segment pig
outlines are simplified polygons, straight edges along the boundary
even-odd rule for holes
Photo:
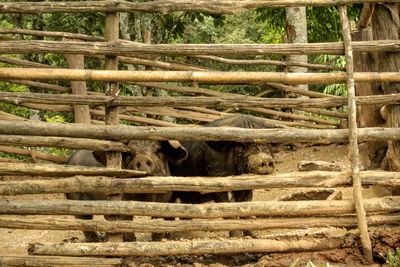
[[[272,144],[251,143],[246,143],[230,141],[181,141],[182,145],[188,150],[188,157],[179,164],[170,166],[171,172],[173,176],[225,176],[247,174],[271,174],[275,172],[275,162],[273,156],[273,148]],[[253,196],[253,190],[242,190],[238,191],[233,191],[231,198],[228,192],[222,192],[202,194],[198,192],[174,192],[171,201],[175,202],[179,199],[181,203],[185,203],[198,204],[210,201],[219,202],[238,202],[251,201]],[[207,124],[206,127],[222,127],[224,126],[246,128],[275,128],[280,126],[271,125],[267,125],[264,120],[253,116],[245,115],[233,115],[218,119]],[[239,232],[231,232],[230,236],[238,236]],[[249,235],[249,232],[244,233]]]
[[[134,170],[143,171],[148,175],[155,176],[170,176],[169,163],[178,164],[188,156],[187,150],[177,141],[160,141],[138,140],[131,140],[127,145],[131,151],[122,153],[122,168]],[[67,162],[68,165],[78,165],[98,167],[104,167],[106,164],[106,152],[100,151],[79,150],[70,156]],[[173,192],[167,192],[156,194],[145,194],[127,193],[122,195],[122,200],[150,201],[153,202],[169,202]],[[66,199],[77,200],[107,200],[109,195],[100,193],[89,193],[75,192],[66,194]],[[84,232],[85,238],[87,242],[98,242],[100,239],[96,232]],[[77,218],[89,220],[93,218],[93,215],[78,215]],[[130,235],[124,235],[125,241],[130,241],[135,239]],[[132,219],[132,217],[127,216],[123,216],[123,219]]]

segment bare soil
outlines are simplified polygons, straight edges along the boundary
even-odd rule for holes
[[[217,267],[230,266],[305,266],[311,262],[316,265],[329,263],[329,266],[363,266],[364,261],[358,241],[345,248],[320,252],[313,252],[268,254],[256,253],[252,254],[218,255],[150,257],[130,257],[125,259],[124,266],[139,266],[143,267],[160,266],[192,266],[196,267],[207,266]],[[275,157],[277,164],[277,173],[284,173],[297,171],[298,162],[304,160],[319,160],[338,163],[344,169],[349,169],[348,145],[339,145],[317,146],[303,145],[298,147],[289,146],[283,147]],[[7,255],[13,254],[26,256],[29,243],[46,242],[61,242],[65,240],[83,240],[83,234],[79,231],[26,230],[22,229],[0,229],[0,254]],[[333,191],[299,188],[295,189],[278,189],[256,190],[254,200],[282,200],[295,198],[302,199],[327,198]],[[371,236],[376,264],[373,266],[381,266],[384,262],[384,257],[389,249],[400,247],[400,231],[393,231],[393,228],[380,229],[373,232]],[[324,235],[325,236],[332,236],[346,232],[344,229],[328,228],[321,228],[317,229],[306,229],[285,231],[285,233],[274,231],[255,231],[256,238],[278,238],[290,235],[295,237]],[[220,238],[227,237],[227,233],[200,233],[190,232],[181,236],[177,235],[174,239],[184,238],[188,239],[209,238],[216,237]],[[0,196],[0,199],[63,199],[64,195],[56,194],[50,195],[37,195],[33,196],[27,195],[11,197]],[[364,188],[363,194],[365,198],[387,195],[391,193],[385,187]],[[338,188],[339,192],[338,197],[349,200],[352,196],[352,188]],[[148,240],[148,234],[137,235],[139,240]],[[369,164],[366,160],[362,158],[362,164]],[[9,177],[0,177],[3,181]],[[47,216],[50,221],[52,216]]]

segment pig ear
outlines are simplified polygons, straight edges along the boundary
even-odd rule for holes
[[[185,147],[183,147],[179,141],[174,140],[170,140],[168,141],[161,141],[161,149],[165,156],[175,164],[179,164],[183,161],[188,158],[188,153]]]
[[[99,162],[105,166],[107,165],[106,152],[104,151],[93,151],[92,153],[95,159]]]
[[[208,147],[216,151],[221,152],[225,151],[231,147],[234,143],[235,142],[227,141],[209,141],[205,142]]]

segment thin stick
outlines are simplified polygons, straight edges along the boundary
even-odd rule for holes
[[[350,27],[347,15],[347,6],[339,6],[340,16],[342,23],[342,31],[345,48],[347,78],[349,115],[349,135],[350,159],[352,167],[353,185],[353,195],[356,213],[357,214],[359,231],[364,253],[368,264],[373,264],[373,259],[371,241],[368,232],[368,228],[365,209],[364,210],[362,195],[362,186],[359,168],[359,156],[357,131],[356,108],[355,94],[354,77],[354,64],[352,46],[351,42]]]

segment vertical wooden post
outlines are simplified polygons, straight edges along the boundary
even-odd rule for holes
[[[119,13],[107,13],[105,19],[105,40],[110,42],[119,40]],[[105,112],[105,125],[119,125],[119,107],[106,107]],[[107,167],[117,168],[121,168],[121,152],[107,152]],[[105,82],[106,95],[111,96],[117,96],[119,93],[119,84],[116,82]],[[118,57],[116,56],[106,55],[105,65],[105,69],[110,70],[118,70]],[[122,235],[120,234],[107,235],[108,241],[115,242],[122,241]],[[111,200],[122,200],[122,194],[114,194],[107,197]],[[110,216],[106,216],[105,215],[106,219],[113,220],[118,219],[118,216]]]
[[[356,107],[355,96],[354,73],[354,64],[350,30],[350,26],[347,15],[347,7],[344,5],[339,6],[340,17],[342,24],[342,32],[345,50],[347,76],[348,96],[349,115],[348,119],[349,125],[349,137],[350,157],[352,169],[353,187],[353,197],[355,205],[355,208],[358,220],[358,227],[365,257],[368,264],[372,264],[373,262],[372,247],[368,232],[368,227],[366,217],[366,213],[363,205],[362,192],[362,186],[359,168],[359,154],[357,132]]]
[[[90,114],[88,105],[73,105],[74,113],[74,123],[83,123],[90,124],[91,122]],[[64,54],[67,61],[69,68],[74,69],[84,69],[84,54]],[[71,81],[72,94],[87,95],[86,81]]]

